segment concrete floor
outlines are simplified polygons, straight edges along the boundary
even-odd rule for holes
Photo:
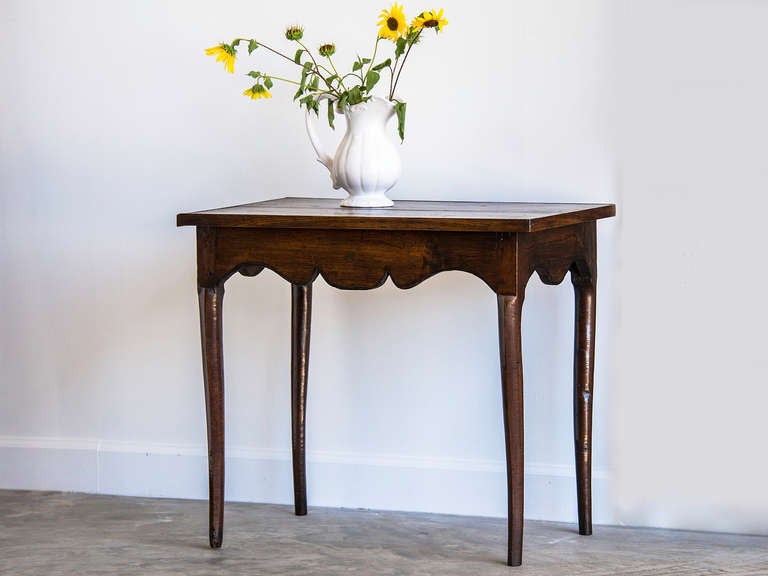
[[[52,492],[0,491],[0,574],[19,576],[96,575],[284,575],[418,575],[613,576],[694,576],[717,575],[768,576],[768,538],[597,526],[593,537],[578,537],[573,525],[526,521],[523,568],[505,567],[506,526],[505,520],[426,514],[311,508],[307,517],[296,517],[289,506],[231,503],[226,504],[224,548],[212,551],[207,544],[207,502],[118,497]]]

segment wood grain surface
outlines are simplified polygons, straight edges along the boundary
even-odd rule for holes
[[[210,210],[178,214],[177,225],[259,228],[298,228],[451,231],[534,232],[615,216],[615,206],[611,204],[582,204],[432,201],[395,201],[395,206],[388,208],[340,208],[338,199],[319,198],[283,198],[272,200]]]

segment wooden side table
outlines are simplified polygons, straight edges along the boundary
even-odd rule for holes
[[[535,270],[545,284],[559,284],[570,270],[576,299],[574,362],[574,430],[579,526],[579,534],[591,535],[591,435],[594,356],[596,264],[596,220],[615,215],[615,205],[399,201],[387,209],[341,209],[336,199],[285,198],[219,209],[177,215],[178,226],[197,226],[197,263],[209,457],[210,546],[216,548],[222,545],[224,496],[224,383],[222,337],[222,304],[225,281],[236,272],[252,277],[268,267],[292,284],[292,429],[295,514],[306,515],[305,420],[313,280],[320,274],[328,284],[341,289],[371,289],[381,286],[389,276],[397,287],[407,290],[440,271],[461,270],[478,276],[497,294],[503,407],[506,448],[508,495],[508,565],[522,564],[524,458],[523,453],[523,379],[521,341],[521,315],[527,281]]]

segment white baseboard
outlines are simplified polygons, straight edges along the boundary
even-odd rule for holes
[[[0,488],[72,491],[107,494],[198,499],[207,499],[207,473],[206,450],[203,446],[123,443],[97,440],[0,436]],[[506,516],[506,488],[505,465],[503,461],[420,458],[397,455],[364,455],[356,453],[312,452],[307,454],[309,505],[316,506],[401,510],[499,517]],[[226,463],[226,500],[288,504],[293,503],[290,450],[263,450],[228,445]],[[574,467],[527,462],[525,482],[525,518],[569,522],[577,521]],[[594,521],[603,524],[612,523],[607,471],[596,469],[593,473]]]

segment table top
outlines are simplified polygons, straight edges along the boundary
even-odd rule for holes
[[[339,206],[340,199],[322,198],[283,198],[210,210],[177,214],[177,226],[196,226],[256,228],[360,229],[489,232],[534,232],[597,220],[615,216],[615,204],[483,202],[449,201],[419,201],[409,200],[395,201],[394,206],[387,208],[343,208]]]

